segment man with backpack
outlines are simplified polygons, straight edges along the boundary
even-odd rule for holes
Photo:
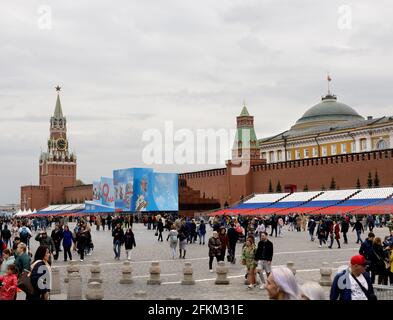
[[[24,223],[23,221],[22,226],[19,230],[19,234],[20,240],[23,244],[24,242],[29,249],[29,239],[30,239],[32,235],[31,230],[27,227],[25,221]]]

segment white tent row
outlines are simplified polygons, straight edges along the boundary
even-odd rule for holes
[[[35,208],[32,212],[31,209],[27,209],[29,210],[20,210],[13,216],[18,217],[24,217],[37,212]]]

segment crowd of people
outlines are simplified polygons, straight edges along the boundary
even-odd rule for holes
[[[385,226],[389,219],[369,215],[360,220],[348,215],[343,217],[289,215],[285,216],[243,217],[220,216],[196,219],[159,214],[143,216],[139,219],[131,215],[101,216],[90,216],[76,219],[75,227],[70,231],[69,218],[9,219],[0,221],[0,263],[0,300],[14,300],[19,289],[26,292],[26,299],[48,299],[50,289],[39,285],[38,279],[50,271],[50,267],[54,261],[61,259],[61,251],[65,261],[75,259],[75,253],[82,263],[86,255],[92,255],[94,248],[91,229],[95,225],[97,231],[107,229],[112,234],[114,258],[120,260],[122,247],[124,246],[126,259],[131,260],[132,249],[136,247],[136,240],[132,228],[134,222],[142,222],[148,230],[153,230],[158,242],[164,242],[163,232],[167,230],[166,241],[168,242],[172,259],[176,259],[178,249],[178,259],[185,259],[189,245],[207,245],[208,265],[209,271],[213,273],[213,263],[223,261],[236,264],[236,244],[241,243],[240,262],[247,271],[245,277],[248,288],[252,289],[258,285],[261,290],[267,290],[270,297],[280,299],[313,299],[324,297],[321,290],[316,283],[308,283],[300,287],[285,268],[271,268],[274,253],[273,244],[269,237],[282,237],[288,232],[306,232],[309,241],[319,240],[319,248],[325,244],[331,249],[337,242],[337,248],[341,248],[341,233],[345,244],[349,243],[347,233],[351,230],[357,234],[356,243],[360,244],[359,255],[352,258],[348,269],[337,274],[333,283],[330,298],[344,300],[373,299],[372,284],[393,285],[393,231],[382,240],[373,233],[374,228]],[[31,250],[31,240],[36,240],[39,245],[34,255]],[[349,279],[345,288],[339,285],[342,278]],[[212,236],[206,240],[207,227],[211,228]],[[26,277],[31,282],[31,288],[25,288]],[[362,234],[369,230],[368,237],[363,241]]]

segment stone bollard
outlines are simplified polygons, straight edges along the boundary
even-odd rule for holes
[[[86,297],[87,300],[103,300],[104,296],[104,293],[102,285],[100,282],[89,282],[87,286]]]
[[[193,278],[193,269],[191,263],[185,263],[185,265],[183,269],[184,278],[183,279],[181,282],[182,285],[193,285],[195,284],[195,280]]]
[[[147,280],[147,284],[150,285],[159,285],[161,284],[160,273],[161,270],[160,269],[159,262],[152,262],[151,266],[149,270],[150,274],[150,279]]]
[[[290,261],[287,262],[287,267],[292,271],[295,276],[296,274],[296,268],[294,266],[294,262]]]
[[[131,265],[129,261],[125,261],[123,264],[122,271],[122,276],[119,282],[121,283],[119,284],[130,284],[133,282],[132,275],[132,270],[133,272]]]
[[[134,294],[135,299],[138,300],[146,300],[147,298],[147,292],[145,291],[136,291]]]
[[[52,267],[51,270],[51,282],[52,280],[51,287],[51,294],[61,294],[60,276],[60,272],[58,268],[56,267]]]
[[[89,280],[88,278],[88,283],[93,282],[97,282],[102,283],[103,281],[101,278],[101,268],[98,260],[94,260],[90,269],[91,274],[91,278]]]
[[[327,262],[323,262],[322,266],[320,269],[321,278],[319,282],[320,285],[323,286],[331,286],[332,282],[331,277],[332,273],[332,269],[329,267]]]
[[[217,277],[215,281],[215,284],[225,284],[225,285],[229,284],[229,280],[227,277],[228,271],[228,267],[225,266],[225,262],[221,261],[219,263],[218,261],[218,266],[216,268]]]
[[[179,297],[174,296],[170,296],[165,299],[167,300],[181,300],[181,298]]]
[[[82,300],[82,285],[81,276],[76,271],[75,273],[71,273],[69,276],[68,287],[67,296],[67,300]]]
[[[64,279],[64,282],[67,283],[68,283],[70,274],[75,273],[79,273],[80,269],[78,265],[76,260],[71,260],[67,266],[66,271],[67,269],[67,275]]]

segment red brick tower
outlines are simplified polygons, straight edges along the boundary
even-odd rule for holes
[[[76,185],[76,170],[77,166],[75,154],[69,152],[69,145],[67,137],[66,119],[63,115],[59,95],[60,89],[59,85],[56,89],[58,94],[54,114],[50,120],[50,136],[48,140],[48,147],[47,152],[42,152],[40,157],[39,166],[39,186],[49,186],[48,202],[51,204],[64,203],[65,199],[64,188]]]

